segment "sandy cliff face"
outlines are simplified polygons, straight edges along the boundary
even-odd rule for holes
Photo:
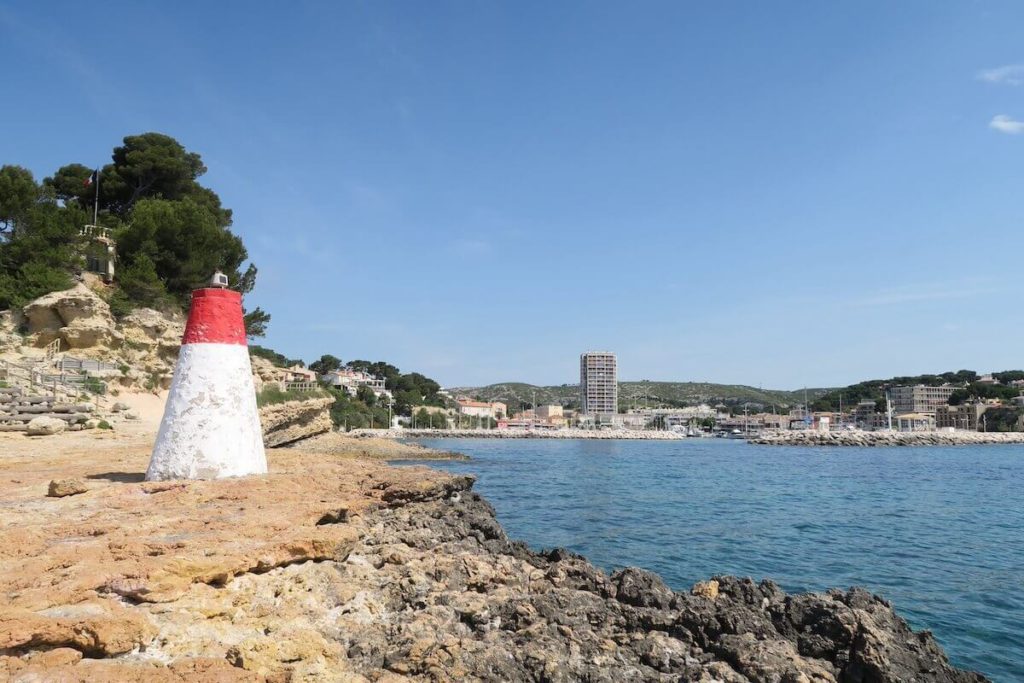
[[[0,312],[0,353],[10,360],[19,360],[20,356],[39,357],[46,345],[56,340],[61,341],[61,350],[75,357],[103,360],[120,368],[102,373],[102,379],[117,388],[152,389],[168,388],[184,328],[184,318],[179,314],[166,314],[150,309],[136,309],[119,321],[115,321],[106,302],[86,285],[81,283],[68,290],[48,294],[29,303],[20,311]]]
[[[44,346],[59,338],[64,349],[85,349],[101,346],[112,349],[119,348],[123,341],[123,336],[116,328],[108,304],[85,285],[81,283],[69,290],[53,292],[31,302],[22,311],[27,324],[31,344],[38,346]]]
[[[14,680],[307,681],[764,681],[979,681],[983,678],[952,669],[930,635],[912,632],[884,601],[858,590],[789,597],[772,583],[722,577],[685,592],[673,592],[655,575],[634,568],[607,575],[566,551],[534,552],[507,539],[490,506],[472,491],[472,479],[419,468],[398,468],[293,449],[269,451],[269,476],[207,482],[141,482],[150,443],[80,433],[61,454],[18,455],[22,439],[2,442],[0,578],[0,676]],[[84,481],[86,492],[61,498],[46,497],[48,481],[58,477]]]

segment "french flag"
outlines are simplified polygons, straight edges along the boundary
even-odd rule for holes
[[[94,183],[98,181],[99,171],[98,169],[92,172],[83,182],[83,187],[88,188]]]
[[[146,480],[191,479],[213,479],[267,473],[267,466],[244,325],[240,292],[212,287],[194,290],[187,323],[163,417],[146,476]]]

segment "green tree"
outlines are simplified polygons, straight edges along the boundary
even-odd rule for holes
[[[283,355],[271,349],[256,345],[249,345],[249,351],[251,355],[260,357],[269,361],[277,367],[287,368],[297,365],[305,367],[304,361],[295,359],[290,359]]]
[[[42,201],[31,206],[19,220],[16,233],[4,242],[0,242],[0,310],[21,306],[33,299],[50,292],[69,288],[72,283],[71,274],[79,263],[78,248],[78,227],[83,216],[81,210],[66,210],[52,201]]]
[[[40,189],[29,170],[19,166],[5,165],[0,168],[0,238],[9,238],[19,223],[23,223],[27,218],[29,213],[40,197]]]
[[[53,192],[56,198],[67,203],[76,203],[83,209],[90,209],[95,201],[95,188],[89,185],[88,181],[95,170],[78,163],[73,163],[61,167],[51,176],[44,179],[43,184]]]
[[[180,200],[146,199],[137,202],[127,225],[117,233],[119,254],[123,267],[129,267],[144,254],[153,262],[156,272],[167,293],[184,303],[192,290],[204,285],[214,271],[220,270],[229,276],[229,282],[238,283],[243,276],[237,271],[248,255],[240,238],[218,224],[217,218],[204,207],[190,198]]]
[[[272,317],[258,306],[250,311],[243,306],[244,323],[247,337],[251,339],[265,336],[267,327]],[[241,274],[235,286],[243,295],[247,294],[254,288],[257,274],[257,269],[254,264],[250,264],[245,272]]]
[[[321,376],[333,371],[340,369],[342,366],[342,360],[330,354],[323,354],[320,359],[309,364],[309,369]]]
[[[362,385],[357,388],[357,393],[356,395],[359,400],[371,407],[375,406],[377,402],[377,397],[371,388],[365,385]]]
[[[101,205],[115,214],[127,216],[137,202],[145,198],[159,197],[168,200],[177,200],[199,193],[201,188],[195,180],[207,171],[199,154],[189,152],[174,138],[160,133],[151,132],[124,137],[122,145],[113,148],[112,163],[102,168],[100,192]]]

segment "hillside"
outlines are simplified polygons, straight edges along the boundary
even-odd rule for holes
[[[619,382],[620,407],[642,406],[646,404],[652,407],[680,407],[705,403],[712,405],[719,403],[735,407],[749,403],[752,410],[769,409],[774,405],[781,409],[803,403],[804,390],[791,391],[763,389],[742,385],[730,385],[690,382],[627,382]],[[579,399],[579,385],[569,384],[554,386],[537,386],[524,383],[499,383],[481,387],[457,387],[448,389],[455,395],[466,395],[488,401],[499,400],[517,408],[524,404],[558,404],[566,406],[577,406]],[[812,401],[828,393],[831,389],[819,388],[809,388],[806,395]]]

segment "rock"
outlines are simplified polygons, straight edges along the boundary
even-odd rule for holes
[[[140,419],[138,414],[134,411],[127,411],[123,413],[126,420],[133,421]]]
[[[144,345],[179,344],[184,332],[184,323],[180,315],[170,316],[149,308],[141,308],[134,310],[121,320],[121,329],[127,342]]]
[[[31,420],[27,426],[27,434],[30,436],[45,436],[58,434],[64,431],[67,427],[67,422],[60,419],[48,417],[38,417]]]
[[[259,411],[265,446],[272,447],[289,444],[331,431],[333,425],[330,415],[330,407],[335,399],[329,397],[298,401],[291,401],[262,407]]]
[[[0,353],[11,352],[18,351],[24,343],[24,339],[18,332],[18,323],[12,311],[0,311]]]
[[[522,681],[797,683],[863,682],[976,683],[984,677],[952,668],[929,632],[913,632],[885,601],[862,590],[788,596],[772,582],[717,576],[695,592],[675,592],[652,572],[630,567],[608,576],[579,555],[563,549],[536,552],[508,538],[487,501],[472,490],[473,478],[417,467],[392,468],[361,459],[316,456],[296,447],[268,451],[270,472],[265,476],[207,481],[143,482],[149,443],[132,450],[112,441],[99,451],[76,452],[72,462],[48,456],[5,459],[5,476],[0,479],[0,519],[10,539],[0,549],[0,678],[19,680],[77,680]],[[39,504],[37,483],[57,467],[72,468],[90,483],[89,496]]]
[[[120,346],[124,337],[116,328],[110,309],[106,302],[84,284],[78,284],[71,289],[47,294],[27,304],[23,309],[29,332],[33,337],[36,346],[42,347],[59,338],[66,349],[83,349],[101,346],[105,348],[116,348]]]
[[[129,405],[123,402],[115,402],[111,408],[111,412],[116,413],[126,411],[130,409]]]
[[[719,591],[719,582],[713,579],[708,581],[695,583],[691,590],[691,594],[697,596],[704,597],[713,600],[718,597]]]
[[[88,490],[84,483],[78,479],[62,479],[58,480],[52,480],[49,484],[47,496],[57,498],[75,495],[83,493]]]
[[[636,606],[643,607],[667,608],[672,602],[674,594],[656,574],[634,567],[630,567],[619,571],[611,576],[611,581],[617,588],[616,596],[619,601]]]
[[[98,428],[101,420],[94,418],[92,418],[83,423],[83,429],[89,430]]]

